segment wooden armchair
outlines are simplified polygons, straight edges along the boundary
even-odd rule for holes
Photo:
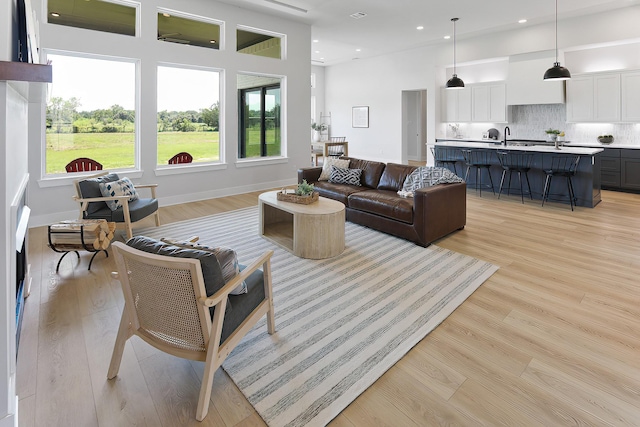
[[[95,160],[88,158],[77,158],[68,163],[65,167],[67,173],[73,172],[98,171],[103,169],[103,165]]]
[[[195,417],[199,422],[207,416],[211,395],[214,373],[249,330],[266,314],[268,332],[273,335],[275,328],[270,262],[273,251],[267,251],[227,283],[211,283],[212,270],[221,270],[215,255],[191,250],[192,254],[176,253],[177,247],[140,236],[127,243],[133,247],[117,242],[112,245],[118,272],[113,275],[121,282],[125,303],[107,377],[112,380],[118,373],[126,341],[133,335],[137,335],[149,344],[160,350],[178,357],[205,362],[205,366]],[[231,291],[244,281],[248,284],[248,294],[230,295]],[[227,301],[232,299],[233,310],[227,311]],[[213,284],[217,289],[214,293],[208,294]]]
[[[186,152],[180,152],[168,160],[168,164],[177,164],[192,163],[193,159],[192,155]]]
[[[72,198],[80,204],[80,219],[104,219],[110,222],[115,222],[118,226],[122,226],[126,229],[127,239],[133,238],[132,224],[154,213],[156,226],[160,226],[160,221],[156,191],[157,184],[136,185],[134,189],[149,189],[151,193],[151,198],[138,198],[131,201],[129,195],[116,195],[105,198],[100,189],[100,183],[114,182],[119,180],[118,174],[105,172],[80,179],[74,181],[76,195]],[[105,202],[119,200],[122,206],[114,211]]]

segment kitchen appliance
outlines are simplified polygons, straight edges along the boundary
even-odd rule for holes
[[[490,128],[487,132],[488,134],[488,138],[494,140],[498,140],[499,136],[499,132],[498,130],[494,128]]]

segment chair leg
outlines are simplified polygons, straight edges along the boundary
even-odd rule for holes
[[[522,180],[521,171],[518,171],[518,178],[520,187],[521,195],[521,200],[524,205],[524,195],[523,191]]]
[[[495,197],[495,192],[494,185],[491,174],[490,169],[490,167],[487,167],[486,169],[488,174],[491,187],[492,191]]]
[[[509,172],[508,186],[507,191],[508,196],[510,196],[510,192],[512,177],[513,170],[510,169]]]
[[[567,178],[568,192],[569,190],[570,205],[572,212],[574,209],[574,204],[575,200],[574,199],[573,188],[572,184],[571,177],[568,176]]]
[[[529,193],[531,201],[533,198],[532,193],[528,176],[528,172],[525,172],[525,176],[527,183]]]
[[[107,379],[113,379],[118,373],[125,345],[127,341],[132,335],[130,327],[130,322],[126,305],[123,310],[114,348],[110,364],[107,375]]]
[[[545,201],[548,197],[548,192],[550,188],[551,180],[551,175],[547,175],[545,182],[545,184],[542,197],[542,206],[544,206]]]
[[[208,350],[206,359],[204,372],[202,380],[198,403],[196,411],[196,421],[203,421],[206,416],[207,416],[211,397],[214,376],[217,369],[218,347],[216,344],[214,352],[212,348]]]
[[[476,191],[480,190],[479,191],[479,196],[482,197],[482,187],[481,172],[481,168],[477,167],[476,168]]]
[[[157,210],[154,215],[155,217],[155,222],[156,226],[160,226],[161,225],[160,221],[159,210]]]
[[[468,165],[466,169],[464,180],[467,184],[468,182],[468,177],[470,170],[470,166]]]
[[[502,173],[499,190],[498,199],[500,199],[501,194],[503,187],[503,185],[505,177],[507,170],[505,169],[504,168]]]
[[[268,333],[272,334],[276,332],[275,315],[271,277],[271,269],[270,260],[263,264],[263,278],[265,293],[265,298],[267,299],[269,307],[267,314],[267,325]]]

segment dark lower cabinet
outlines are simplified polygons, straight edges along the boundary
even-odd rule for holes
[[[640,190],[640,150],[624,149],[621,150],[620,169],[620,188],[628,190]]]
[[[602,188],[611,189],[619,189],[621,184],[620,180],[621,174],[621,149],[605,149],[601,154],[601,184]]]

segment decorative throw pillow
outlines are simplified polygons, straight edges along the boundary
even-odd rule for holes
[[[331,166],[336,166],[340,168],[348,168],[351,160],[346,159],[342,159],[329,157],[324,159],[322,171],[318,181],[328,181],[331,173]]]
[[[429,167],[423,166],[416,169],[410,174],[406,178],[401,191],[404,193],[409,192],[413,192],[418,189],[428,187],[434,185],[448,183],[455,183],[464,182],[464,180],[445,168],[441,167]]]
[[[240,267],[237,258],[236,252],[230,249],[221,247],[212,247],[195,243],[188,241],[180,241],[164,238],[160,241],[182,248],[189,249],[194,249],[214,254],[220,265],[225,284],[235,277],[236,275],[240,273]],[[246,294],[248,291],[247,285],[244,281],[230,292],[231,295],[235,295]]]
[[[101,193],[104,197],[125,196],[129,196],[129,201],[138,200],[138,194],[134,187],[133,183],[126,177],[124,177],[116,181],[103,183],[99,184]],[[112,211],[115,211],[122,206],[121,200],[110,200],[105,202]]]
[[[329,183],[342,184],[346,184],[358,186],[362,186],[360,182],[362,171],[361,169],[356,169],[340,168],[335,166],[331,166],[331,171],[329,179]]]

